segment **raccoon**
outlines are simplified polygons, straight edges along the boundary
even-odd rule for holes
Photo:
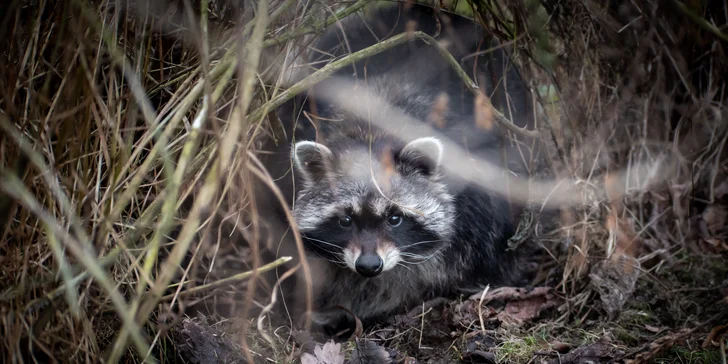
[[[409,117],[439,126],[440,137],[425,135],[406,141],[372,122],[372,118],[389,118],[385,109],[368,109],[367,115],[357,114],[328,101],[323,91],[333,83],[323,82],[280,109],[281,120],[291,135],[278,166],[282,170],[292,164],[293,174],[279,180],[282,191],[293,191],[292,211],[313,268],[315,308],[319,319],[339,328],[343,307],[368,326],[429,299],[479,291],[487,285],[511,284],[518,275],[517,254],[507,248],[507,240],[514,234],[511,207],[504,197],[463,181],[443,168],[448,162],[448,151],[441,138],[445,137],[467,146],[470,153],[498,162],[503,142],[499,132],[476,127],[474,96],[464,87],[461,79],[433,46],[414,40],[346,67],[332,76],[361,84]],[[503,51],[486,61],[467,56],[486,48],[482,29],[468,19],[448,15],[425,6],[401,4],[396,6],[378,8],[368,16],[342,21],[320,37],[313,48],[320,50],[322,56],[313,58],[313,63],[326,57],[336,57],[360,50],[387,38],[415,28],[438,38],[463,65],[463,69],[474,71],[471,77],[480,80],[480,87],[489,94],[494,105],[510,105],[510,117],[525,127],[528,123],[528,93],[516,70],[507,68]],[[432,112],[445,99],[447,106],[435,117]],[[351,96],[357,103],[356,89],[351,88]],[[396,126],[396,118],[383,121]],[[508,84],[507,93],[501,84]]]

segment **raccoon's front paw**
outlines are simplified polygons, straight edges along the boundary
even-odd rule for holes
[[[314,312],[311,316],[312,322],[311,329],[312,333],[323,335],[328,338],[332,338],[340,340],[346,340],[356,331],[356,321],[351,315],[343,311],[328,311],[326,312]]]

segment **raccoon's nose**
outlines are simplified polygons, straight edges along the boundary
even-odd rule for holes
[[[361,275],[365,277],[373,277],[377,275],[382,272],[383,268],[383,261],[378,255],[374,254],[364,254],[359,257],[356,261],[355,266],[357,272]]]

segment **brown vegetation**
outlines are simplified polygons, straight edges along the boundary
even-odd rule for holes
[[[426,2],[471,16],[507,45],[537,97],[535,133],[546,164],[532,165],[528,204],[512,246],[529,250],[533,289],[495,289],[458,300],[431,302],[340,345],[318,343],[304,333],[274,326],[266,315],[278,283],[293,271],[273,268],[283,263],[264,251],[271,243],[258,238],[264,222],[257,213],[253,184],[271,182],[257,160],[259,140],[277,135],[274,108],[322,75],[317,73],[292,85],[286,56],[305,47],[313,33],[362,8],[368,1],[156,1],[7,0],[0,11],[0,348],[3,362],[137,362],[145,359],[167,362],[335,362],[388,356],[400,363],[470,361],[477,362],[662,362],[725,363],[728,316],[728,101],[725,76],[728,72],[728,12],[724,1],[635,0],[602,2],[589,0],[452,0]],[[478,120],[487,128],[502,127],[509,115],[484,107]],[[184,310],[192,305],[224,307],[231,317],[211,308],[209,315],[187,317]],[[232,233],[241,235],[252,244],[238,244]],[[275,271],[273,278],[263,275],[264,268]],[[291,268],[306,271],[305,262]],[[502,128],[513,137],[520,131]]]

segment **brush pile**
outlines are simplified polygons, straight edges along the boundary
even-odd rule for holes
[[[728,195],[728,9],[723,1],[457,0],[419,2],[474,18],[505,45],[533,92],[540,161],[528,172],[535,184],[551,180],[551,191],[533,191],[512,246],[529,251],[532,288],[502,287],[453,301],[431,302],[342,344],[318,342],[304,333],[272,324],[266,313],[279,279],[292,271],[277,268],[291,259],[264,252],[272,243],[257,239],[266,222],[257,214],[255,186],[272,182],[257,160],[261,139],[277,137],[275,108],[301,90],[291,82],[291,59],[323,28],[375,5],[371,1],[215,0],[9,0],[0,15],[0,353],[3,362],[292,362],[315,363],[366,362],[367,355],[400,363],[493,362],[662,362],[725,363],[728,320]],[[194,305],[207,308],[206,314],[188,315]],[[270,279],[261,275],[264,270],[277,273]]]

